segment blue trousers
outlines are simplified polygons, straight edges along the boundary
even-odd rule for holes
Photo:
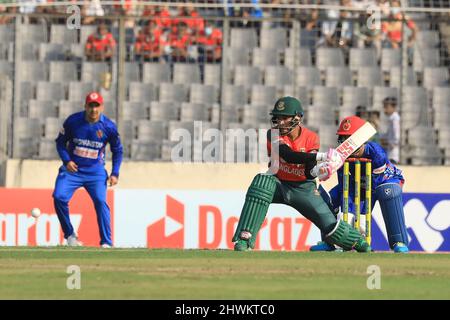
[[[106,171],[103,166],[97,166],[93,168],[79,168],[79,171],[74,173],[69,172],[64,166],[60,166],[58,177],[57,177],[53,194],[54,202],[54,206],[64,234],[66,239],[74,233],[74,229],[70,221],[68,204],[74,193],[79,187],[84,187],[93,201],[95,207],[100,236],[100,245],[107,244],[112,246],[110,220],[110,210],[106,200],[107,182],[108,176]]]

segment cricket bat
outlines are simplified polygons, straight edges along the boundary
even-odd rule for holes
[[[376,133],[376,129],[368,122],[367,122],[352,135],[336,148],[336,150],[341,156],[344,161],[367,141]]]

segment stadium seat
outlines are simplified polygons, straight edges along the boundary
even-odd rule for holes
[[[242,105],[247,104],[248,100],[248,96],[244,86],[226,85],[223,86],[222,96],[222,100],[221,102],[223,106],[230,105]]]
[[[130,82],[135,81],[141,81],[139,66],[139,64],[134,62],[125,62],[124,67],[124,79],[127,84]],[[112,75],[113,79],[118,80],[118,65],[117,63],[113,63],[113,73]]]
[[[383,84],[383,80],[381,70],[377,67],[360,67],[358,68],[357,77],[357,81],[358,87],[367,87],[382,86]]]
[[[51,61],[63,61],[66,59],[67,51],[68,51],[66,46],[62,44],[46,43],[41,43],[39,46],[39,60],[48,62]]]
[[[65,119],[69,116],[74,113],[83,111],[84,109],[84,97],[83,100],[77,101],[69,101],[63,100],[59,102],[59,116],[57,116],[61,119]]]
[[[5,25],[0,25],[0,42],[3,43],[8,43],[14,41],[14,27],[11,23],[11,25],[3,24]]]
[[[388,97],[394,97],[399,98],[399,92],[397,88],[391,87],[385,87],[376,86],[373,90],[373,101],[372,108],[373,110],[382,111],[383,109],[383,100]]]
[[[275,50],[279,49],[283,49],[287,47],[287,43],[288,35],[287,29],[281,28],[260,28],[260,47]]]
[[[48,82],[38,81],[36,87],[36,99],[40,101],[44,101],[55,100],[57,101],[66,99],[65,98],[65,89],[61,82]]]
[[[434,30],[421,30],[417,35],[416,40],[417,46],[422,49],[427,48],[433,48],[438,46],[439,44],[439,36],[438,31]]]
[[[20,24],[18,30],[18,36],[22,42],[23,43],[44,43],[48,42],[48,36],[47,25],[45,24]]]
[[[251,105],[266,105],[271,106],[276,102],[277,98],[277,88],[273,86],[255,85],[253,85],[251,89]]]
[[[258,67],[263,68],[267,66],[275,66],[280,64],[280,51],[276,49],[268,48],[254,48],[252,54],[252,65]],[[243,64],[238,63],[241,65]]]
[[[44,137],[48,139],[56,139],[62,127],[64,121],[65,120],[60,118],[54,117],[47,117],[46,119],[45,117],[44,128]]]
[[[161,83],[159,89],[159,101],[162,102],[186,102],[188,101],[187,97],[188,93],[188,91],[184,84],[166,83]]]
[[[228,48],[224,48],[224,52],[226,52],[225,57],[229,68],[231,68],[237,65],[249,65],[250,57],[250,49],[246,47],[226,47]]]
[[[337,48],[318,48],[316,52],[316,66],[320,71],[324,70],[328,67],[335,66],[344,66],[344,58],[342,50]]]
[[[104,114],[110,119],[114,121],[118,120],[117,119],[117,107],[116,100],[112,101],[109,101],[105,100],[104,105]],[[84,102],[82,105],[82,108],[84,108]]]
[[[56,144],[54,140],[55,139],[51,139],[41,138],[39,142],[39,146],[38,157],[40,159],[59,159],[59,156],[56,148]]]
[[[231,29],[231,33],[230,40],[231,38],[230,46],[232,47],[236,47],[240,48],[242,47],[253,48],[258,46],[258,40],[257,36],[256,29],[246,28],[233,28]]]
[[[433,107],[438,108],[438,106],[445,106],[450,107],[450,88],[448,87],[435,87],[433,90]]]
[[[270,108],[266,105],[245,105],[243,108],[243,115],[242,119],[244,125],[249,125],[253,128],[257,128],[261,123],[269,123],[270,119],[269,110]]]
[[[402,76],[401,71],[404,71],[401,67],[397,66],[396,67],[392,67],[390,71],[390,86],[393,87],[399,88],[403,85],[401,84]],[[406,71],[406,82],[402,84],[404,85],[402,86],[416,86],[417,84],[417,78],[415,73],[411,67],[408,67]]]
[[[449,69],[446,67],[425,67],[424,69],[423,80],[423,86],[428,89],[431,90],[435,87],[444,87],[449,85]]]
[[[350,49],[349,60],[349,66],[352,71],[357,71],[362,67],[373,67],[377,66],[377,57],[375,49],[369,48],[359,49],[361,48],[352,48]]]
[[[401,65],[401,49],[383,48],[381,52],[381,70],[384,72],[390,72],[391,68],[396,67],[400,67]]]
[[[221,81],[222,83],[221,76],[221,69],[220,65],[214,64],[205,64],[204,67],[204,79],[203,83],[206,85],[211,85],[217,88],[217,90],[220,86]]]
[[[50,63],[49,76],[50,82],[58,82],[67,83],[73,81],[78,81],[79,77],[78,76],[78,70],[77,66],[75,62],[65,61],[52,61]]]
[[[89,92],[96,91],[96,87],[95,83],[91,82],[86,82],[70,81],[68,87],[68,100],[71,101],[83,101]]]
[[[336,120],[335,117],[335,111],[339,107],[336,105],[329,104],[327,105],[313,105],[308,107],[306,111],[306,120],[307,126],[311,129],[317,130],[323,125],[335,125]]]
[[[273,86],[280,90],[286,85],[293,85],[293,75],[291,70],[284,66],[266,66],[264,74],[264,82],[266,86]]]
[[[173,83],[178,84],[185,84],[183,85],[194,83],[201,83],[201,81],[199,65],[197,64],[175,63],[173,69]]]
[[[295,70],[297,67],[304,66],[312,66],[312,63],[311,52],[309,48],[300,48],[296,50],[297,49],[291,48],[287,48],[285,49],[284,60],[284,65],[291,69],[291,70]]]
[[[345,86],[351,86],[353,82],[352,80],[352,76],[351,72],[348,68],[344,66],[345,67],[328,67],[326,70],[326,86],[329,87],[334,87],[341,88]]]
[[[50,28],[50,42],[54,44],[62,44],[66,45],[78,43],[78,32],[77,28],[72,30],[67,28],[66,24],[61,25],[55,24],[51,24]]]
[[[337,138],[336,134],[337,130],[338,129],[336,125],[320,125],[319,128],[318,132],[320,139],[320,151],[324,152],[328,152],[329,148],[335,148],[337,145]]]
[[[209,119],[209,113],[208,109],[205,104],[197,103],[190,103],[184,102],[181,104],[180,113],[180,121],[186,121],[184,122],[193,121],[208,121]]]
[[[161,143],[157,142],[142,142],[138,140],[134,140],[131,145],[131,159],[137,161],[146,161],[159,159],[161,156]]]
[[[202,103],[208,105],[212,105],[212,104],[217,102],[217,92],[215,87],[211,85],[205,85],[193,83],[190,87],[190,102],[193,103]]]
[[[95,82],[97,83],[102,81],[102,77],[107,73],[110,71],[109,68],[108,64],[105,62],[83,62],[82,66],[81,79],[84,82]]]
[[[413,68],[415,72],[423,72],[424,68],[427,67],[435,67],[439,66],[439,59],[440,61],[439,53],[439,49],[429,48],[421,48],[423,49],[418,49],[414,51],[413,62]]]
[[[171,80],[171,74],[170,67],[168,64],[150,63],[144,63],[143,66],[143,82],[146,83],[150,83],[156,85],[154,86],[159,86],[160,83],[166,82],[170,82]]]
[[[139,102],[135,102],[125,101],[123,103],[123,120],[133,120],[148,119],[149,115],[148,114],[148,108],[143,104]]]
[[[283,96],[292,96],[298,98],[303,106],[306,106],[310,104],[310,96],[309,89],[305,87],[296,87],[292,85],[287,85],[285,86],[284,87]]]
[[[254,84],[262,84],[262,73],[260,69],[256,67],[248,66],[243,66],[239,65],[235,67],[234,76],[234,84],[237,85],[242,85],[245,87],[250,87]]]
[[[141,141],[146,142],[157,141],[161,141],[168,138],[167,127],[167,122],[163,121],[157,121],[139,120],[137,123],[137,138]]]
[[[85,51],[85,46],[82,44],[78,44],[74,43],[76,44],[70,44],[70,54],[71,60],[75,60],[79,61],[86,60]]]
[[[427,92],[425,88],[421,87],[408,86],[403,88],[402,97],[403,104],[409,102],[413,104],[424,106],[428,106],[428,101]]]
[[[313,102],[312,104],[316,106],[337,106],[339,105],[339,101],[337,88],[333,87],[328,87],[316,86],[313,90]]]
[[[58,102],[49,100],[49,101],[34,100],[30,100],[29,103],[29,110],[28,117],[32,119],[44,119],[48,117],[57,117],[58,115],[58,110],[57,108]]]
[[[343,89],[343,105],[348,106],[353,106],[351,107],[355,108],[358,106],[364,106],[369,107],[370,105],[369,94],[369,90],[366,88],[355,87],[349,86],[345,86]]]
[[[440,148],[446,149],[450,148],[450,128],[448,127],[447,127],[439,130],[438,134],[439,140],[438,139],[438,144]]]
[[[129,85],[129,95],[128,100],[132,102],[136,102],[147,103],[151,101],[157,100],[157,96],[156,89],[152,84],[139,82],[130,82]]]
[[[48,63],[31,61],[22,61],[21,64],[19,78],[20,76],[21,81],[35,81],[33,82],[42,81],[46,81],[48,78],[48,71],[49,67]]]
[[[321,79],[319,70],[315,67],[298,67],[294,76],[296,77],[295,80],[295,85],[303,87],[311,88],[315,86],[320,86],[321,84]]]
[[[0,73],[1,75],[5,75],[11,79],[13,79],[14,74],[13,63],[5,61],[0,61]]]
[[[179,114],[180,104],[177,102],[159,102],[153,101],[150,105],[150,120],[153,121],[159,121],[178,120],[179,118]]]

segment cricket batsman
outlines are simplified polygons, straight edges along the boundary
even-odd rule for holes
[[[56,147],[63,164],[59,169],[59,173],[56,180],[53,196],[55,209],[65,237],[69,246],[77,246],[81,245],[70,221],[68,204],[74,193],[79,187],[84,187],[94,202],[100,234],[100,245],[106,249],[112,246],[110,219],[110,210],[106,201],[107,182],[111,186],[118,184],[119,171],[122,160],[122,146],[116,125],[102,113],[104,109],[103,97],[98,92],[92,92],[87,95],[85,102],[84,111],[70,115],[65,121],[56,141]],[[110,177],[104,168],[105,160],[105,147],[109,142],[112,155],[112,171]]]
[[[390,162],[384,149],[377,143],[370,141],[364,144],[350,156],[353,158],[364,158],[371,159],[372,163],[372,203],[368,204],[361,199],[361,213],[366,212],[365,207],[369,205],[373,208],[376,201],[379,201],[387,232],[389,245],[394,252],[401,253],[408,253],[408,236],[405,223],[402,198],[402,187],[405,181],[402,175],[402,171],[397,168]],[[337,214],[343,203],[343,167],[337,171],[338,177],[338,185],[333,188],[328,195],[322,187],[318,187],[324,199],[328,204],[331,210]],[[356,116],[351,116],[346,118],[341,122],[337,132],[339,144],[344,141],[357,130],[366,123],[364,120]],[[325,238],[325,240],[310,248],[311,251],[335,251],[335,246]],[[354,186],[350,182],[349,191],[349,212],[354,213]],[[361,166],[361,192],[365,193],[365,166]],[[354,175],[354,163],[350,162],[350,175]]]
[[[328,153],[319,153],[319,139],[317,134],[303,126],[302,122],[304,113],[300,101],[293,97],[288,96],[279,99],[271,112],[272,120],[272,129],[268,131],[268,152],[271,157],[270,169],[268,173],[256,175],[247,191],[246,198],[233,239],[235,251],[253,250],[257,236],[271,203],[279,203],[288,205],[294,208],[311,221],[320,229],[330,243],[339,245],[347,250],[355,249],[360,252],[370,252],[371,248],[360,233],[346,222],[337,219],[323,199],[316,187],[315,176],[310,172],[317,172],[317,176],[323,180],[328,178],[331,174],[333,166],[338,167],[343,163],[340,157],[335,154],[335,150],[331,149]],[[326,161],[321,163],[317,166],[317,161]]]

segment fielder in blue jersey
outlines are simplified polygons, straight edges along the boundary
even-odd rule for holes
[[[405,223],[402,198],[402,187],[405,181],[401,171],[390,162],[384,149],[378,144],[374,142],[367,142],[350,157],[355,158],[366,158],[372,160],[372,199],[371,208],[373,208],[377,200],[379,202],[386,228],[390,248],[396,252],[408,252],[408,236]],[[321,185],[319,190],[332,211],[337,214],[343,202],[343,169],[342,167],[337,171],[338,177],[338,185],[331,189],[328,195]],[[339,143],[343,142],[361,126],[366,122],[355,116],[351,116],[342,121],[337,133]],[[311,251],[334,251],[335,247],[325,242],[318,242],[320,243],[310,248]],[[354,187],[352,182],[349,187],[349,212],[354,213]],[[361,194],[365,194],[365,166],[361,165]],[[365,208],[368,204],[364,202],[364,197],[361,197],[361,213],[366,212]],[[354,175],[354,163],[350,163],[350,176]]]
[[[119,172],[122,160],[122,146],[116,125],[102,113],[104,109],[103,97],[95,91],[86,96],[85,111],[73,114],[66,119],[56,141],[56,147],[63,164],[60,168],[53,195],[55,209],[68,245],[73,246],[81,245],[70,221],[68,204],[74,193],[79,187],[84,187],[94,202],[100,234],[100,246],[105,247],[112,247],[110,219],[110,210],[106,201],[107,182],[111,187],[118,183]],[[109,142],[112,155],[112,171],[110,177],[104,168],[105,160],[105,147]]]

